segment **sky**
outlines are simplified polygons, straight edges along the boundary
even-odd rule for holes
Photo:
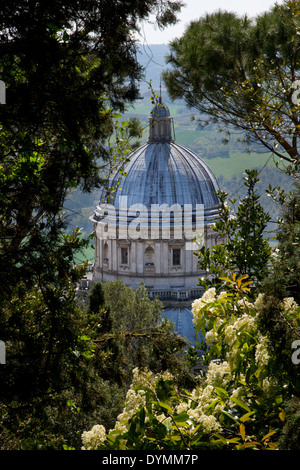
[[[138,37],[139,43],[156,44],[167,44],[177,37],[181,37],[184,32],[186,27],[191,21],[199,18],[207,13],[212,13],[217,10],[233,11],[239,15],[247,14],[249,17],[253,17],[270,9],[275,4],[275,0],[181,0],[187,5],[181,9],[179,16],[180,21],[175,26],[169,26],[163,31],[161,31],[156,27],[148,22],[143,22],[143,37]],[[282,4],[283,0],[278,0],[277,3]]]

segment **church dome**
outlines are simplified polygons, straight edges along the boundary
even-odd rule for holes
[[[192,204],[194,208],[198,204],[203,204],[207,220],[217,214],[218,200],[216,193],[218,187],[215,177],[205,162],[193,152],[187,148],[175,142],[147,142],[132,153],[129,162],[125,168],[126,177],[116,174],[112,180],[112,187],[116,187],[119,179],[118,189],[112,195],[110,203],[119,208],[120,197],[127,196],[127,205],[142,204],[149,208],[154,204],[167,204],[171,206],[177,203],[181,205]]]
[[[185,338],[187,342],[187,346],[195,346],[196,342],[200,343],[204,338],[203,333],[199,332],[196,338],[196,328],[193,322],[193,314],[190,308],[184,307],[178,305],[173,307],[165,308],[162,313],[162,317],[172,322],[174,331],[179,335],[184,338]]]
[[[172,121],[168,107],[160,101],[152,109],[149,119],[149,138],[147,142],[131,153],[130,160],[125,166],[124,170],[126,177],[116,172],[111,181],[111,187],[118,189],[111,193],[109,203],[118,208],[120,207],[120,197],[127,196],[127,206],[129,207],[135,204],[143,204],[149,210],[153,204],[167,204],[170,208],[173,204],[186,205],[191,204],[194,210],[197,204],[204,204],[205,224],[210,224],[216,219],[218,212],[218,198],[216,193],[219,188],[215,176],[205,161],[190,149],[175,142],[172,136]],[[106,202],[103,193],[101,201]]]
[[[205,161],[190,149],[176,142],[174,138],[173,119],[167,106],[159,99],[149,115],[149,136],[147,142],[132,152],[122,172],[116,172],[110,180],[109,185],[113,190],[109,193],[102,191],[99,204],[90,219],[94,223],[95,237],[95,262],[93,268],[93,279],[105,282],[118,280],[135,290],[143,282],[151,299],[159,297],[164,306],[163,315],[173,322],[175,331],[188,340],[189,344],[195,344],[195,330],[190,307],[192,299],[199,298],[202,294],[202,287],[198,286],[199,277],[209,275],[201,270],[194,252],[199,246],[199,241],[209,247],[222,242],[222,238],[213,230],[213,224],[218,218],[219,201],[217,196],[218,186],[215,176]]]
[[[218,185],[215,176],[205,161],[190,149],[176,142],[173,137],[173,121],[168,108],[160,99],[151,112],[149,118],[149,136],[147,142],[131,153],[129,159],[122,170],[115,173],[108,184],[112,191],[103,190],[99,203],[90,219],[94,224],[94,229],[96,234],[95,249],[94,277],[105,281],[120,279],[135,289],[143,281],[149,291],[149,295],[157,296],[169,303],[186,300],[199,294],[197,283],[201,271],[194,253],[204,243],[207,248],[224,241],[214,230],[213,226],[219,215]]]
[[[173,322],[176,331],[187,339],[191,345],[195,342],[195,333],[190,306],[191,300],[202,296],[202,287],[198,286],[199,277],[209,275],[200,269],[197,258],[194,253],[202,242],[207,248],[224,241],[213,229],[214,222],[218,219],[219,200],[217,196],[218,186],[215,176],[205,161],[190,149],[176,142],[173,136],[173,119],[167,106],[160,99],[149,115],[149,136],[147,142],[131,153],[128,161],[121,172],[114,174],[110,180],[109,186],[114,189],[108,194],[104,190],[100,198],[100,202],[90,219],[94,222],[95,238],[95,262],[93,268],[93,279],[105,282],[120,280],[133,289],[137,289],[143,281],[151,299],[159,297],[164,304],[164,316]]]

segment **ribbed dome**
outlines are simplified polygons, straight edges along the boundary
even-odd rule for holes
[[[218,216],[219,201],[217,195],[218,185],[214,175],[205,161],[189,149],[173,141],[172,119],[168,108],[160,100],[149,115],[149,140],[130,154],[129,159],[122,172],[118,172],[110,179],[110,186],[117,189],[109,194],[103,191],[99,203],[90,219],[94,223],[95,235],[95,254],[94,279],[100,279],[105,282],[120,280],[135,290],[142,281],[148,290],[150,298],[160,297],[165,307],[162,315],[173,321],[175,331],[187,338],[190,344],[195,344],[195,332],[190,304],[191,300],[201,295],[201,287],[197,287],[200,271],[194,252],[203,241],[206,247],[222,242],[212,228]],[[203,231],[203,221],[206,227]]]
[[[121,190],[118,190],[113,197],[113,205],[118,206],[118,197],[126,195],[128,198],[128,206],[137,203],[142,203],[148,208],[153,204],[161,204],[165,203],[171,205],[174,203],[185,204],[203,204],[207,207],[213,206],[218,204],[218,199],[216,195],[217,183],[213,174],[205,162],[190,150],[176,143],[147,143],[141,146],[134,152],[131,155],[129,164],[125,168],[126,176],[121,178],[120,185]],[[116,175],[111,184],[115,186],[120,175]]]
[[[149,210],[152,204],[166,204],[170,207],[174,204],[179,203],[182,207],[186,204],[192,204],[194,210],[196,204],[204,204],[205,222],[207,223],[214,219],[217,213],[218,201],[216,193],[218,187],[215,177],[206,163],[192,151],[175,142],[155,142],[149,141],[140,147],[131,154],[130,161],[125,168],[126,176],[121,176],[118,172],[112,180],[112,187],[117,187],[117,182],[120,178],[120,183],[116,192],[112,193],[110,201],[116,208],[120,207],[120,197],[127,196],[127,206],[129,207],[134,204],[144,204]]]
[[[171,119],[168,107],[159,101],[150,113],[149,122],[149,138],[147,142],[131,153],[130,158],[124,169],[126,176],[118,172],[113,176],[110,184],[112,188],[118,188],[110,194],[109,200],[106,199],[106,192],[102,193],[100,201],[101,204],[108,202],[117,209],[121,208],[126,195],[126,206],[130,207],[136,204],[142,204],[149,211],[153,205],[166,205],[170,207],[174,204],[179,204],[183,210],[187,204],[192,206],[190,213],[195,214],[196,205],[204,205],[204,224],[211,224],[218,216],[218,207],[219,201],[216,193],[219,188],[215,176],[205,161],[191,150],[175,142],[172,137]]]

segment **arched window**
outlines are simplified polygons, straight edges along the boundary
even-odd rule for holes
[[[154,265],[154,251],[153,247],[149,246],[145,249],[145,265]]]

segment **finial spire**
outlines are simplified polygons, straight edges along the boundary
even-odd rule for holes
[[[160,85],[160,94],[156,103],[152,110],[149,118],[150,124],[149,141],[160,142],[170,142],[172,139],[172,130],[171,125],[173,121],[170,116],[170,112],[167,106],[162,102],[161,89],[161,82]]]

